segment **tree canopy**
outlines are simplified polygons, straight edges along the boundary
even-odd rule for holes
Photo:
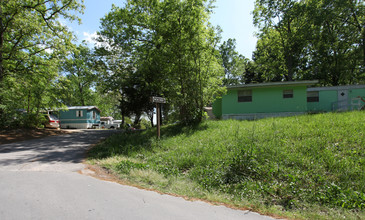
[[[253,59],[260,69],[267,81],[295,80],[306,79],[319,79],[321,84],[326,85],[333,85],[350,84],[364,82],[365,58],[365,22],[365,6],[363,1],[353,0],[335,0],[331,1],[323,0],[256,0],[254,14],[254,23],[259,29],[257,46]]]
[[[102,58],[110,65],[114,65],[116,58],[124,63],[118,63],[118,68],[107,71],[107,77],[115,82],[122,95],[121,106],[132,106],[140,112],[151,110],[152,106],[148,104],[150,96],[161,96],[166,97],[170,106],[179,113],[179,119],[184,123],[200,122],[203,117],[203,107],[213,100],[214,95],[219,93],[223,72],[216,57],[218,40],[215,30],[209,23],[209,15],[211,11],[211,1],[204,0],[166,1],[151,1],[129,0],[124,7],[114,7],[102,20],[98,40],[105,47],[99,48],[100,53],[106,55]],[[134,114],[138,116],[136,110]]]
[[[33,114],[38,115],[40,109],[45,106],[50,107],[55,106],[57,95],[52,86],[56,81],[59,55],[64,54],[73,47],[72,41],[73,36],[66,26],[61,23],[60,18],[72,21],[78,19],[73,12],[82,12],[83,8],[82,1],[74,0],[41,0],[37,1],[27,0],[0,0],[0,122],[0,126],[5,126],[18,113],[25,109],[29,110],[28,116]]]

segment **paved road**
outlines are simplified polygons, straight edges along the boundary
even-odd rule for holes
[[[85,130],[66,135],[10,144],[0,145],[0,219],[160,219],[208,219],[272,219],[253,212],[234,210],[221,206],[215,206],[202,202],[191,202],[184,199],[122,185],[93,178],[89,176],[82,175],[77,172],[85,168],[81,162],[85,155],[85,150],[92,144],[116,131],[94,130]]]

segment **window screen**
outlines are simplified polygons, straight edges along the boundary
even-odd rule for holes
[[[239,90],[238,93],[238,102],[252,102],[252,90]]]
[[[309,91],[311,92],[307,92],[307,102],[319,102],[319,92],[317,91]]]
[[[283,96],[284,100],[286,98],[293,98],[293,90],[283,90]]]

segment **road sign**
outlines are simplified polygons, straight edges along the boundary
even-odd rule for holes
[[[161,97],[151,97],[151,102],[156,103],[166,103],[166,99]]]

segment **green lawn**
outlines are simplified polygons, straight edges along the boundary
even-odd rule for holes
[[[111,137],[91,150],[88,162],[110,169],[121,178],[134,184],[164,192],[216,202],[222,202],[232,206],[248,208],[262,213],[292,218],[337,219],[343,218],[358,219],[365,219],[365,112],[349,112],[347,113],[332,113],[282,118],[273,118],[254,121],[207,121],[195,127],[188,128],[177,125],[163,127],[161,141],[156,140],[154,129],[136,133],[125,133]]]

